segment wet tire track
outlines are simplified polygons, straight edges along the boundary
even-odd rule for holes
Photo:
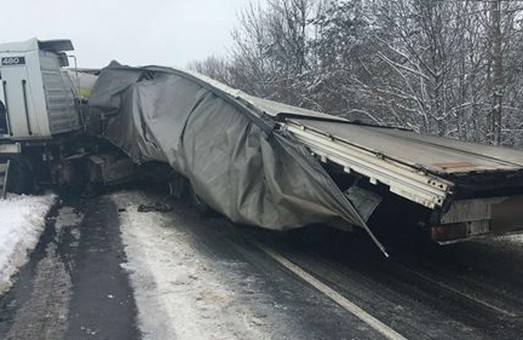
[[[75,269],[71,275],[74,288],[70,304],[69,327],[64,339],[124,339],[129,340],[140,339],[140,333],[136,324],[136,307],[128,276],[121,264],[127,262],[120,235],[118,213],[117,208],[113,202],[105,198],[83,200],[77,207],[83,211],[85,216],[80,227],[82,234],[79,245],[78,254],[75,261]]]
[[[85,339],[140,339],[141,335],[136,324],[136,306],[126,272],[121,266],[126,260],[120,236],[117,208],[110,200],[99,198],[86,199],[68,198],[66,204],[62,201],[52,208],[46,219],[46,227],[27,264],[21,269],[11,290],[0,299],[0,339],[33,340]],[[80,224],[57,226],[64,205],[74,206],[86,216]]]

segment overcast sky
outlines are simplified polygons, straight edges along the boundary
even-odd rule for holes
[[[114,59],[126,64],[135,65],[157,64],[169,66],[185,66],[189,62],[196,59],[202,59],[212,54],[225,55],[232,45],[230,31],[238,23],[238,13],[253,0],[22,0],[8,1],[3,0],[0,18],[0,42],[20,41],[35,37],[42,39],[68,38],[73,40],[80,67],[102,67]]]

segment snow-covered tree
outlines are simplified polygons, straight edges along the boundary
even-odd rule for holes
[[[250,6],[243,14],[239,26],[233,33],[235,44],[234,51],[229,59],[219,61],[211,58],[192,67],[253,94],[284,102],[372,123],[403,126],[422,132],[480,142],[523,147],[523,60],[523,39],[522,35],[523,1],[481,0],[452,0],[447,1],[419,0],[266,0],[266,6]]]

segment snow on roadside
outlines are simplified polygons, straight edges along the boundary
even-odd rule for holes
[[[523,243],[523,234],[518,234],[516,235],[505,236],[498,238],[503,242],[508,242],[506,241],[513,243],[519,243],[519,244]]]
[[[7,200],[0,200],[0,295],[4,294],[12,285],[11,279],[13,275],[17,273],[19,268],[27,262],[29,255],[36,245],[45,225],[45,217],[55,200],[56,196],[52,194],[42,196],[28,196],[8,195]]]
[[[129,272],[137,303],[140,329],[145,340],[168,339],[190,340],[205,339],[268,339],[268,334],[263,334],[256,324],[256,318],[248,312],[239,314],[230,307],[237,297],[234,292],[213,269],[213,264],[209,262],[195,249],[189,234],[175,225],[180,221],[173,220],[173,215],[155,212],[142,213],[138,212],[138,203],[149,204],[147,197],[137,192],[123,192],[110,195],[120,208],[124,208],[120,215],[122,236],[128,262],[122,265]]]

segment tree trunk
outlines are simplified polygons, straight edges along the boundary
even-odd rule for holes
[[[491,30],[492,34],[491,38],[492,58],[493,67],[492,68],[492,110],[491,133],[491,142],[496,145],[500,145],[501,141],[502,112],[503,96],[503,87],[504,83],[503,76],[503,61],[502,48],[503,38],[501,30],[501,0],[493,0],[490,4]]]

